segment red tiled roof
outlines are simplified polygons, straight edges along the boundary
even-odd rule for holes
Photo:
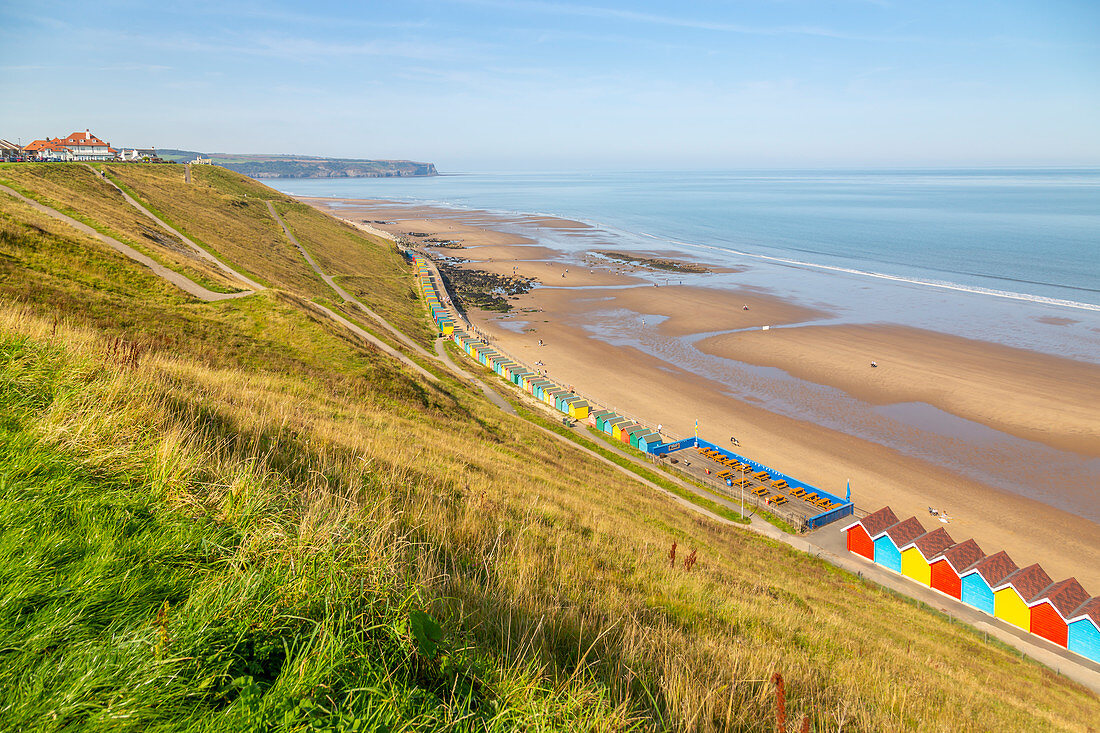
[[[997,585],[1005,578],[1016,571],[1018,567],[1011,559],[1005,551],[1001,551],[993,555],[985,557],[966,569],[978,572],[991,587]]]
[[[1024,601],[1028,602],[1037,596],[1052,583],[1049,576],[1037,563],[1016,571],[1003,579],[993,590],[1001,589],[1012,586]]]
[[[1069,578],[1061,581],[1051,584],[1030,601],[1029,605],[1036,605],[1045,600],[1050,602],[1063,618],[1068,618],[1071,613],[1089,600],[1089,595],[1075,578]]]
[[[859,523],[863,526],[864,530],[872,537],[876,536],[892,526],[898,523],[898,519],[889,506],[887,506],[862,518]]]
[[[958,573],[983,559],[984,553],[972,538],[944,549],[935,559],[941,557],[947,560],[953,569]]]
[[[78,145],[82,146],[105,147],[109,145],[88,132],[83,133],[77,132],[73,132],[68,137],[61,141],[64,146],[73,146]]]
[[[913,543],[918,548],[925,559],[929,560],[954,544],[953,540],[944,528],[940,527],[925,534],[917,538]]]
[[[898,548],[908,544],[925,533],[925,530],[915,516],[896,524],[887,529],[886,533]]]
[[[1082,605],[1072,612],[1068,619],[1070,621],[1078,620],[1086,617],[1090,618],[1097,627],[1100,628],[1100,597],[1094,597],[1082,603]]]

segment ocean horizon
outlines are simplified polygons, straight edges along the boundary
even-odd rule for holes
[[[1100,364],[1100,168],[906,169],[465,173],[416,178],[268,179],[263,182],[291,195],[383,200],[516,215],[560,217],[591,225],[583,234],[513,223],[501,225],[571,254],[601,248],[674,252],[699,261],[742,269],[739,273],[706,275],[697,285],[763,289],[785,299],[827,310],[832,315],[821,323],[890,322],[986,340]]]

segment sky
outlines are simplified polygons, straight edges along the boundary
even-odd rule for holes
[[[87,129],[116,146],[176,148],[206,152],[277,153],[431,161],[443,171],[949,166],[1100,166],[1100,1],[1094,0],[786,0],[670,2],[447,0],[264,2],[225,0],[206,2],[72,2],[0,0],[0,138],[27,141]]]

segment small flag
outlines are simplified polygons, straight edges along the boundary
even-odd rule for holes
[[[698,440],[698,419],[696,419],[695,422],[695,439]]]
[[[851,501],[851,497],[850,478],[847,482],[846,502],[850,502]]]

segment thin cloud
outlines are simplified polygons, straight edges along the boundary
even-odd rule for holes
[[[702,20],[596,6],[521,0],[517,2],[501,0],[451,0],[459,4],[476,5],[501,9],[518,9],[553,14],[622,20],[657,25],[737,34],[771,36],[782,35],[805,35],[850,40],[897,40],[892,39],[851,34],[827,28],[812,26],[759,26]]]

